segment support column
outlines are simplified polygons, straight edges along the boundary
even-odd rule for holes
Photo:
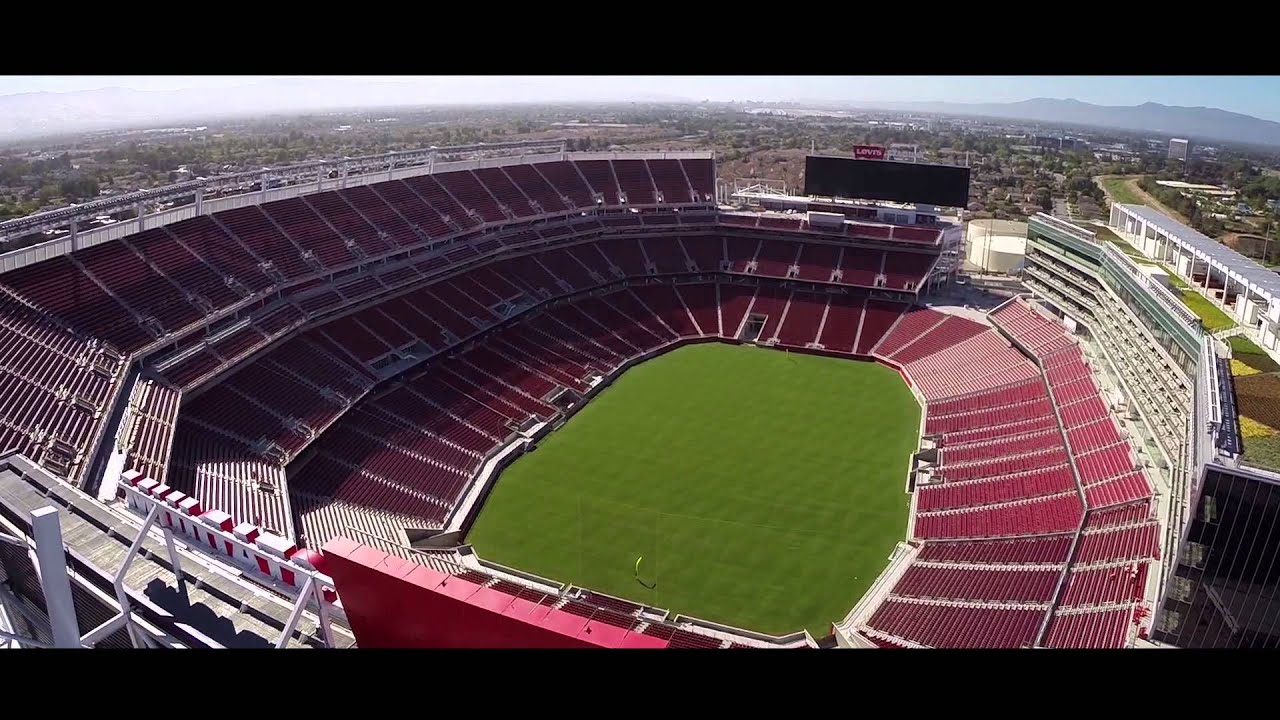
[[[142,203],[136,203],[135,208],[136,218],[138,226],[137,231],[141,232],[146,229],[144,223],[145,209]]]
[[[308,575],[299,593],[298,598],[290,614],[285,627],[276,644],[276,649],[282,649],[286,647],[291,637],[294,633],[310,599],[313,595],[316,583],[314,575]]]
[[[147,534],[159,515],[162,504],[158,501],[153,503],[146,518],[140,528],[113,580],[113,585],[118,603],[125,618],[125,626],[135,649],[142,648],[145,643],[143,639],[144,634],[129,620],[131,607],[126,588],[124,584],[125,577],[133,561],[147,538]]]
[[[203,214],[203,188],[198,188],[195,193],[195,207],[196,215],[198,216]]]
[[[1269,349],[1274,352],[1280,351],[1280,342],[1278,342],[1277,327],[1268,317],[1262,324],[1259,335],[1259,338],[1264,348]]]
[[[181,568],[180,556],[177,550],[174,540],[174,535],[171,528],[165,526],[163,530],[167,548],[168,556],[172,566],[172,570],[178,585],[178,591],[184,602],[188,605],[190,605],[186,584],[183,572]]]
[[[55,507],[44,507],[31,512],[32,535],[36,545],[35,551],[40,572],[40,580],[54,641],[54,646],[58,648],[80,648],[80,634],[71,593],[59,516]]]
[[[326,646],[332,650],[336,647],[334,634],[333,634],[330,615],[325,602],[323,588],[319,582],[313,583],[314,594],[317,604],[317,613],[319,620],[319,628]]]

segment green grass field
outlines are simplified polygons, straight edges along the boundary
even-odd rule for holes
[[[831,622],[841,620],[885,566],[890,551],[905,535],[909,497],[904,492],[908,459],[917,446],[920,409],[896,373],[880,365],[748,347],[706,344],[682,348],[631,369],[534,450],[503,472],[467,539],[483,558],[547,577],[693,616],[773,634],[809,629],[815,636],[826,635]]]
[[[1247,337],[1241,336],[1233,336],[1226,340],[1232,348],[1233,358],[1262,373],[1271,373],[1280,372],[1280,364],[1276,363],[1263,349]]]
[[[1096,239],[1113,244],[1122,252],[1141,264],[1152,264],[1141,252],[1126,240],[1122,238],[1109,228],[1102,225],[1088,225],[1083,227],[1088,230],[1095,233]]]
[[[1123,204],[1145,204],[1142,199],[1128,184],[1129,176],[1122,177],[1114,177],[1103,180],[1102,183],[1104,190],[1112,199],[1115,202]]]
[[[1180,290],[1181,297],[1185,305],[1203,321],[1204,328],[1210,332],[1227,329],[1237,325],[1234,320],[1211,301],[1194,290]]]
[[[1227,340],[1233,351],[1232,366],[1245,460],[1249,463],[1275,471],[1280,471],[1280,365],[1250,339],[1235,335]]]

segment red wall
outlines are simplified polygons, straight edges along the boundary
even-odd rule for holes
[[[665,648],[668,642],[523,600],[379,551],[344,538],[335,538],[324,546],[325,570],[333,579],[358,645],[365,648],[575,648],[598,647],[627,648]]]

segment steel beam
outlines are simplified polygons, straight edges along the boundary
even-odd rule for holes
[[[122,615],[126,618],[125,625],[135,648],[140,648],[144,646],[144,642],[141,638],[141,634],[134,626],[129,617],[131,606],[124,585],[124,579],[133,561],[146,539],[149,529],[158,517],[161,506],[159,502],[154,502],[151,508],[128,551],[119,570],[113,580],[113,585]]]
[[[31,524],[42,590],[54,640],[54,645],[59,648],[80,648],[80,634],[72,596],[58,512],[55,507],[44,507],[31,512]]]
[[[334,634],[332,630],[330,614],[325,602],[323,588],[319,582],[313,582],[314,596],[317,602],[317,613],[321,632],[323,640],[326,646],[331,649],[336,647]]]
[[[276,649],[282,649],[286,647],[290,638],[293,634],[313,593],[313,589],[316,585],[314,576],[308,575],[303,587],[292,610],[287,623],[276,645]]]
[[[117,630],[122,626],[129,622],[129,618],[125,612],[121,612],[109,619],[80,638],[80,643],[83,647],[92,648],[99,642]]]
[[[55,646],[8,632],[0,630],[0,640],[15,642],[22,646],[27,647],[45,649],[54,649]]]
[[[163,531],[168,552],[168,556],[172,566],[172,571],[175,576],[179,593],[186,604],[190,605],[185,579],[181,567],[180,557],[174,541],[174,535],[170,527],[164,527]]]

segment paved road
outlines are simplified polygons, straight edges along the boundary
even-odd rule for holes
[[[1138,197],[1142,204],[1149,206],[1183,223],[1188,222],[1185,217],[1162,204],[1144,190],[1138,186],[1137,181],[1140,176],[1116,176],[1102,175],[1093,177],[1095,183],[1107,193],[1107,197],[1112,198],[1103,181],[1115,177],[1122,177],[1126,179],[1128,188]]]
[[[1069,211],[1068,204],[1065,198],[1054,198],[1052,201],[1053,205],[1052,210],[1052,215],[1057,218],[1067,220],[1071,220],[1071,214]]]

